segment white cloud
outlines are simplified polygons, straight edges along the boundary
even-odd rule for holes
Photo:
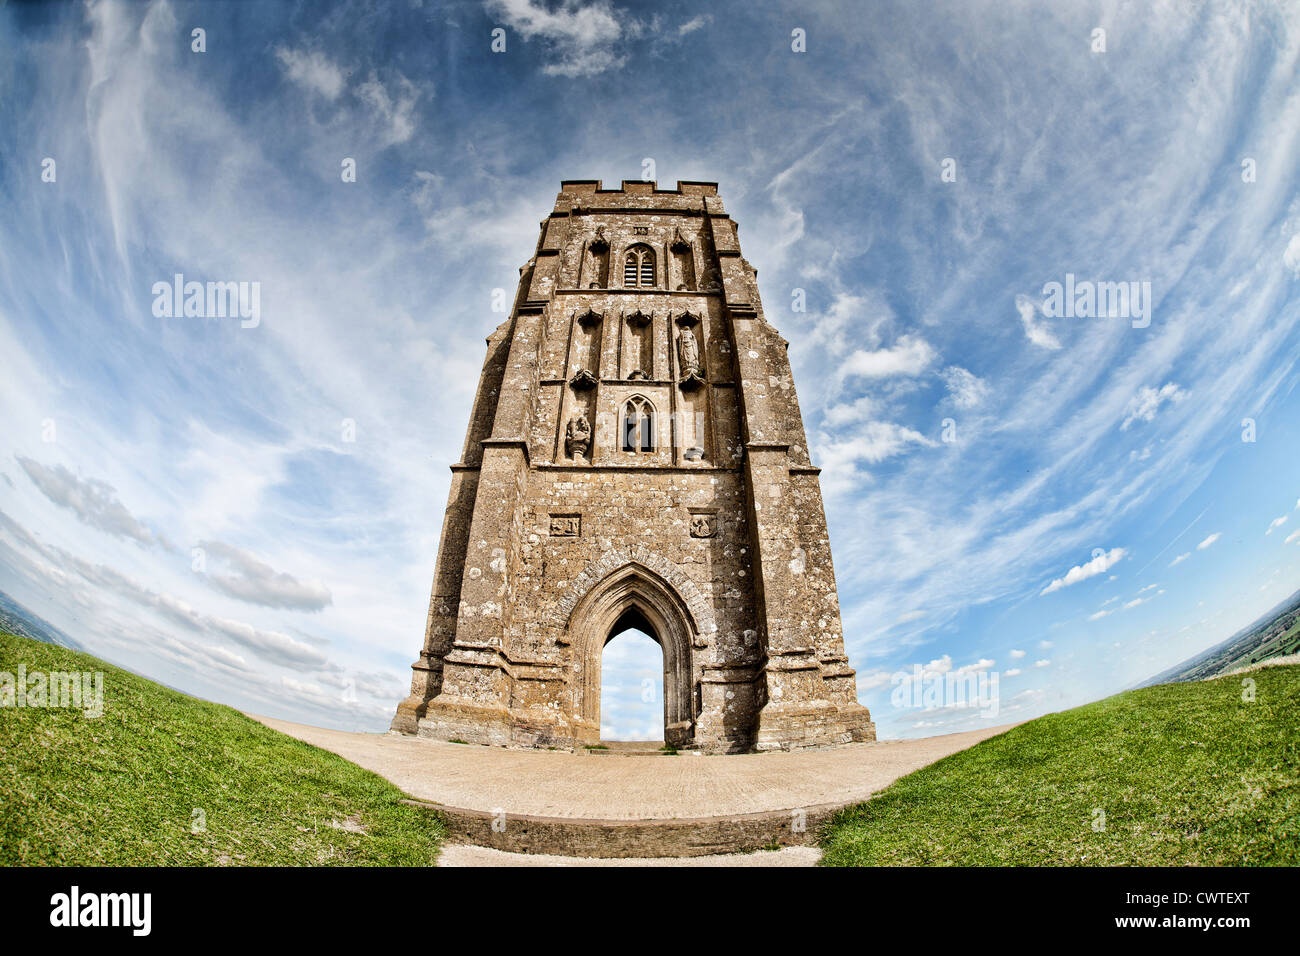
[[[1107,552],[1101,553],[1085,564],[1073,567],[1062,577],[1054,580],[1039,593],[1045,595],[1106,572],[1126,555],[1126,548],[1115,548]]]
[[[1175,383],[1169,382],[1157,389],[1149,386],[1142,387],[1129,403],[1120,430],[1126,430],[1136,421],[1152,422],[1161,405],[1166,402],[1176,404],[1186,399],[1186,393]]]
[[[1221,536],[1221,532],[1215,532],[1208,536],[1196,546],[1196,550],[1205,550],[1214,544]]]
[[[204,620],[212,630],[244,646],[268,661],[288,667],[311,666],[321,667],[328,662],[322,651],[282,633],[258,628],[246,623],[223,618],[209,617]]]
[[[1011,677],[1019,676],[1023,671],[1019,668],[1012,668],[1003,672],[1002,676],[1010,678]]]
[[[1046,667],[1050,665],[1051,661],[1047,659],[1041,659],[1034,662],[1034,668],[1042,668]]]
[[[857,687],[859,694],[892,684],[893,672],[885,670],[877,670],[870,672],[859,671],[857,675]]]
[[[1026,651],[1021,649],[1014,649],[1009,652],[1009,656],[1013,659],[1023,659],[1026,655]]]
[[[831,427],[838,427],[849,424],[868,421],[879,412],[879,403],[873,398],[868,395],[857,399],[850,404],[843,403],[832,406],[825,411],[822,422]]]
[[[961,409],[968,409],[977,406],[987,397],[989,390],[987,383],[966,369],[959,366],[950,366],[940,374],[943,379],[955,406]]]
[[[833,479],[847,478],[853,473],[853,464],[859,461],[874,464],[902,454],[913,446],[936,447],[938,443],[913,429],[895,423],[871,421],[861,426],[847,437],[831,441],[820,442],[817,449],[819,463],[825,471],[833,471]]]
[[[319,611],[333,603],[329,589],[319,582],[302,582],[288,573],[278,572],[249,552],[217,541],[202,541],[199,546],[206,552],[206,556],[225,563],[234,573],[230,574],[203,574],[204,578],[219,591],[240,600],[273,608],[292,610]]]
[[[1266,531],[1266,535],[1271,535],[1272,532],[1286,523],[1288,519],[1288,515],[1283,515],[1276,518],[1271,522]]]
[[[875,379],[897,376],[915,376],[925,370],[935,358],[935,351],[924,339],[913,335],[903,335],[894,347],[869,351],[859,349],[850,354],[839,369],[841,377],[859,377]]]
[[[278,46],[275,52],[289,79],[306,90],[316,93],[328,100],[336,100],[344,89],[344,75],[342,70],[319,51],[301,51]]]
[[[678,27],[678,36],[684,36],[701,29],[711,21],[711,17],[704,15],[697,15]]]
[[[1284,264],[1294,277],[1300,278],[1300,233],[1295,233],[1290,239],[1284,251],[1283,258]]]
[[[88,561],[60,548],[42,543],[9,517],[0,512],[0,522],[25,546],[56,566],[103,590],[155,611],[169,624],[205,638],[225,637],[252,651],[265,661],[287,667],[329,670],[336,668],[321,650],[282,633],[223,617],[202,613],[180,598],[153,589],[110,567]]]
[[[357,93],[361,100],[369,106],[383,131],[378,144],[381,148],[391,145],[405,142],[410,139],[416,128],[415,108],[421,94],[419,89],[399,73],[395,79],[396,94],[391,93],[372,71],[369,78],[358,87]]]
[[[1170,563],[1169,567],[1173,567],[1179,564],[1189,558],[1192,552],[1185,552],[1175,557],[1175,559]]]
[[[36,461],[22,456],[15,456],[20,466],[40,491],[52,502],[72,512],[84,523],[113,536],[132,539],[148,547],[160,542],[153,532],[143,524],[118,500],[116,490],[108,483],[95,479],[80,479],[61,464],[48,467]]]
[[[542,69],[547,74],[571,77],[591,76],[622,65],[625,58],[616,54],[614,46],[623,34],[619,16],[607,2],[595,2],[583,5],[573,0],[568,0],[551,10],[536,0],[488,0],[486,6],[490,14],[498,16],[510,27],[516,30],[526,39],[541,39],[555,58]]]
[[[1048,350],[1058,350],[1062,347],[1055,335],[1040,319],[1040,308],[1033,298],[1026,295],[1016,295],[1015,306],[1018,313],[1026,336],[1032,344]]]

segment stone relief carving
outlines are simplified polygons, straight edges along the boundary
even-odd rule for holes
[[[690,536],[694,538],[713,538],[717,532],[717,518],[715,514],[699,513],[690,515]]]
[[[560,537],[580,537],[581,515],[551,515],[550,535]]]
[[[586,457],[590,444],[591,428],[585,414],[580,414],[567,422],[565,433],[566,441],[566,452],[571,459],[578,460]]]

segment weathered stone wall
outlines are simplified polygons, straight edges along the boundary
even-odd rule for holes
[[[574,746],[599,740],[599,670],[603,643],[631,620],[651,633],[664,649],[666,739],[717,752],[830,745],[875,737],[846,658],[817,471],[811,465],[783,338],[763,320],[755,277],[712,183],[681,183],[675,191],[633,181],[610,191],[593,182],[567,182],[542,227],[535,256],[523,269],[511,319],[493,334],[461,464],[455,465],[423,652],[393,728],[448,739],[531,746]]]

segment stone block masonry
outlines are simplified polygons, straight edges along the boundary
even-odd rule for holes
[[[825,747],[876,738],[868,711],[857,702],[855,672],[848,666],[817,468],[810,461],[784,340],[764,318],[753,267],[741,256],[737,230],[711,183],[682,182],[673,191],[640,181],[605,190],[598,181],[566,181],[541,229],[535,255],[524,267],[510,317],[487,340],[488,349],[462,455],[453,472],[422,650],[413,667],[412,694],[399,705],[392,729],[438,739],[507,746],[574,749],[600,742],[601,652],[611,638],[632,626],[650,635],[664,651],[664,741],[678,748],[726,753]]]

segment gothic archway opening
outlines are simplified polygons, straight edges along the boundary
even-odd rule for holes
[[[663,691],[664,671],[664,656],[653,626],[637,608],[628,608],[611,629],[602,654],[599,721],[601,742],[663,742],[666,717]]]
[[[580,722],[579,736],[585,743],[596,744],[606,723],[601,714],[604,652],[611,639],[633,628],[652,638],[662,651],[662,726],[664,743],[678,748],[692,743],[698,704],[693,658],[693,637],[698,633],[696,622],[679,594],[665,579],[642,565],[631,562],[606,576],[577,602],[569,616],[567,640],[574,646],[577,666],[577,679],[572,683],[574,712]]]

